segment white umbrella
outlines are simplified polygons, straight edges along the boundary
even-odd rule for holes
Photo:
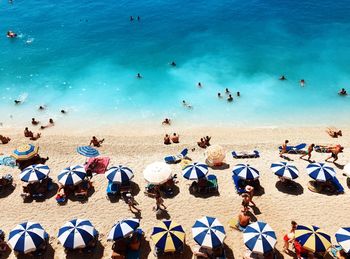
[[[145,180],[150,183],[152,184],[156,184],[156,185],[164,183],[169,180],[172,176],[172,172],[170,166],[164,162],[155,162],[151,164],[150,164],[145,168],[143,172]]]
[[[209,162],[210,165],[217,165],[222,164],[222,163],[225,158],[225,152],[224,148],[219,145],[213,145],[208,147],[205,153],[207,162]]]

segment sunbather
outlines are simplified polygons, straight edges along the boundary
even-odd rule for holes
[[[170,138],[168,134],[166,134],[164,138],[164,144],[167,145],[171,144],[171,142]]]
[[[204,141],[206,146],[209,147],[210,145],[210,143],[211,137],[207,136],[205,138],[204,136]]]
[[[250,195],[249,196],[248,199],[249,197],[249,203],[251,203],[255,208],[256,206],[256,204],[252,201],[254,194],[254,187],[249,185],[246,185],[245,190],[246,194]]]
[[[49,124],[45,126],[41,126],[41,129],[43,129],[54,126],[54,122],[52,118],[49,119]]]
[[[299,158],[302,159],[304,158],[302,157],[308,156],[308,159],[306,160],[310,161],[311,157],[311,154],[315,146],[315,144],[311,144],[308,148],[308,150],[304,153],[306,154],[304,154]]]
[[[175,133],[174,132],[171,138],[171,141],[174,143],[179,143],[179,135]]]
[[[238,230],[243,231],[250,223],[251,218],[247,211],[243,209],[244,210],[241,210],[238,216],[238,220],[236,226]]]
[[[0,135],[0,142],[3,144],[7,144],[11,139],[8,137],[6,137],[2,135]]]
[[[342,136],[342,131],[340,130],[338,130],[334,128],[327,128],[326,131],[327,135],[328,134],[333,138],[337,138],[341,136]]]
[[[91,140],[89,145],[91,146],[92,145],[95,147],[100,147],[101,145],[104,141],[104,139],[100,140],[97,139],[96,136],[93,136]]]
[[[297,226],[297,223],[295,221],[291,221],[291,228],[290,232],[286,234],[283,238],[284,242],[283,249],[284,252],[289,252],[289,244],[293,242],[294,242],[295,234],[295,230]]]
[[[33,132],[28,129],[28,127],[26,127],[24,131],[24,136],[27,137],[33,137]]]
[[[125,258],[127,249],[127,240],[126,238],[122,238],[115,241],[112,247],[113,252],[112,257],[113,258]]]
[[[34,125],[35,126],[39,124],[39,121],[38,121],[34,118],[33,117],[31,122],[33,126]]]
[[[283,145],[282,143],[282,147],[280,153],[280,157],[283,158],[283,154],[286,153],[287,153],[287,144],[290,142],[287,140],[286,139]]]
[[[41,137],[41,133],[38,133],[36,134],[31,137],[30,136],[30,140],[33,140],[34,141],[40,138]]]
[[[197,141],[198,146],[202,148],[206,148],[207,146],[205,141],[202,137],[198,143]]]

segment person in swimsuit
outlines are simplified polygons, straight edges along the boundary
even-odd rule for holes
[[[38,125],[39,123],[39,121],[36,121],[35,118],[32,118],[32,122],[31,120],[32,125]]]
[[[247,210],[243,210],[245,209],[241,210],[238,216],[238,220],[236,226],[238,230],[243,231],[250,223],[251,218],[248,213]]]
[[[168,134],[166,134],[164,138],[164,144],[167,145],[171,144],[171,142],[170,138]]]
[[[179,135],[175,133],[174,132],[171,138],[171,141],[174,143],[179,143]]]
[[[303,79],[301,79],[300,82],[301,87],[304,87],[305,84],[305,80]]]
[[[347,95],[347,91],[343,88],[342,87],[341,92],[340,90],[338,94],[341,95]]]
[[[227,101],[232,102],[233,100],[233,98],[231,94],[230,93],[227,99]]]
[[[344,147],[343,147],[340,145],[336,145],[335,147],[331,147],[328,149],[331,153],[331,156],[326,159],[325,160],[327,163],[329,159],[334,158],[333,163],[338,160],[338,154],[342,152],[343,152]]]
[[[308,159],[306,160],[310,161],[311,157],[311,154],[315,146],[315,144],[311,144],[308,148],[309,149],[305,152],[306,153],[299,158],[302,159],[306,156],[308,155]]]
[[[286,77],[283,75],[278,79],[283,81],[286,80]]]
[[[289,244],[293,242],[294,240],[295,232],[297,225],[298,224],[294,221],[291,221],[291,229],[289,233],[285,234],[285,236],[283,238],[284,241],[283,250],[285,252],[289,251]]]
[[[280,157],[283,158],[283,154],[286,153],[287,153],[287,144],[290,142],[287,140],[285,140],[284,144],[282,146],[280,153]]]

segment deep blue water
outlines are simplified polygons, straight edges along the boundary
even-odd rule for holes
[[[12,4],[5,1],[0,1],[0,97],[1,121],[9,123],[15,119],[22,120],[35,116],[41,119],[48,117],[61,118],[59,111],[63,108],[69,111],[68,118],[99,117],[101,121],[150,120],[169,117],[194,123],[205,122],[264,125],[296,124],[326,124],[346,121],[350,112],[350,98],[337,96],[338,90],[343,87],[350,89],[350,1],[313,0],[299,1],[243,1],[213,0],[171,1],[167,0],[147,1],[36,1],[14,0]],[[240,91],[242,96],[229,104],[223,91],[227,87],[233,92]],[[21,35],[15,39],[6,38],[6,33],[10,29]],[[191,111],[181,105],[182,99],[194,106]],[[47,105],[47,111],[41,114],[36,110],[39,105]],[[23,105],[14,106],[13,99],[24,99]],[[299,82],[302,78],[306,80],[306,87],[300,87]],[[129,21],[131,15],[135,17],[140,16],[141,20]],[[289,79],[283,82],[278,79],[283,74]],[[172,68],[168,63],[174,60],[178,66]],[[143,79],[134,78],[137,72],[142,73]],[[224,95],[223,100],[216,97],[218,91]],[[196,85],[199,81],[204,85],[200,90]]]

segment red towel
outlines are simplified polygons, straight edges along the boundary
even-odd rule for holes
[[[108,157],[98,157],[94,158],[90,158],[85,166],[85,168],[86,172],[89,168],[92,172],[93,173],[100,174],[104,174],[106,171],[109,164],[110,158]]]

